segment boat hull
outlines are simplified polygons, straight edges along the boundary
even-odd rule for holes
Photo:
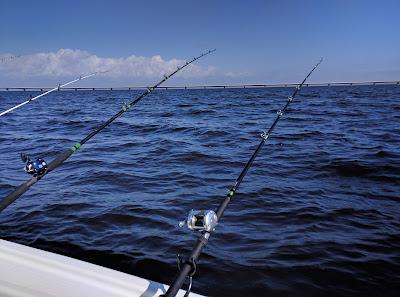
[[[82,261],[56,254],[14,243],[0,239],[0,296],[5,297],[40,297],[54,296],[61,297],[82,297],[86,296],[95,297],[131,297],[138,296],[143,297],[158,296],[166,292],[168,286],[155,282],[117,271]],[[177,296],[183,296],[185,292],[181,290]],[[201,296],[191,292],[190,296]]]

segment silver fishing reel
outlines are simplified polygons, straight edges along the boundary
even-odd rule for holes
[[[218,219],[216,214],[214,211],[210,210],[191,210],[188,216],[186,221],[181,221],[179,224],[180,227],[184,227],[185,225],[190,229],[195,231],[206,232],[213,232],[217,224]]]

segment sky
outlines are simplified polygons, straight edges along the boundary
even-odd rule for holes
[[[310,79],[310,83],[361,81],[389,81],[400,80],[400,1],[351,1],[314,1],[310,0],[296,1],[253,1],[193,0],[165,1],[157,0],[135,1],[131,0],[95,1],[44,1],[2,1],[0,9],[0,87],[27,86],[52,86],[95,71],[110,70],[108,72],[80,82],[80,86],[140,86],[152,84],[184,62],[209,49],[216,49],[215,53],[203,58],[168,82],[166,85],[238,84],[261,83],[266,84],[299,82],[320,57],[324,57],[324,62]]]

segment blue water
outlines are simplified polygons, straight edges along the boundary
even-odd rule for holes
[[[293,102],[249,172],[199,260],[193,290],[201,294],[223,296],[397,296],[400,283],[400,86],[342,87],[304,88]],[[176,272],[175,254],[178,250],[185,256],[194,244],[197,235],[177,226],[191,209],[216,209],[260,140],[260,132],[269,126],[293,89],[272,88],[264,89],[184,90],[159,90],[149,96],[86,144],[61,166],[40,181],[0,215],[0,238],[55,252],[168,284]],[[0,198],[29,178],[24,172],[18,153],[23,152],[50,161],[59,153],[71,147],[137,95],[139,91],[65,91],[53,93],[0,118]],[[29,92],[0,92],[0,111],[27,99]]]

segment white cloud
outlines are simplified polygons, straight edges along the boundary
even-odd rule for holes
[[[2,77],[27,79],[28,78],[46,78],[78,76],[98,71],[102,71],[109,70],[109,72],[102,75],[106,78],[117,79],[153,79],[162,77],[163,74],[168,74],[186,62],[184,60],[176,59],[164,60],[160,55],[149,57],[137,56],[133,55],[119,58],[113,57],[101,57],[83,50],[75,49],[61,49],[56,52],[40,53],[20,56],[11,60],[5,58],[10,56],[10,54],[0,55],[5,61],[0,64],[0,72]],[[205,67],[195,64],[191,64],[176,76],[183,78],[202,78],[216,74],[216,68],[212,66]]]

